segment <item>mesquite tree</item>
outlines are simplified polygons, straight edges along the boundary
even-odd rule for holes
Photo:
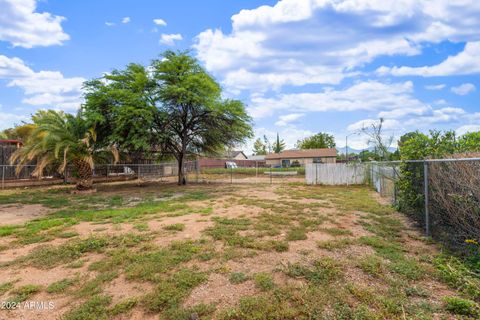
[[[220,86],[200,65],[197,60],[187,53],[179,53],[168,51],[163,54],[161,59],[155,60],[147,67],[136,64],[129,64],[125,70],[115,70],[99,79],[90,80],[85,86],[86,93],[83,111],[87,119],[96,125],[98,133],[97,145],[117,145],[123,153],[141,155],[153,151],[176,159],[178,163],[178,184],[185,184],[185,163],[188,156],[211,153],[221,153],[226,149],[242,142],[252,136],[251,121],[242,102],[237,100],[222,100]]]
[[[163,54],[163,59],[154,61],[153,68],[154,77],[158,84],[159,114],[156,123],[158,129],[161,133],[159,136],[163,150],[172,154],[178,162],[178,184],[185,184],[185,162],[189,154],[195,154],[216,153],[242,142],[252,136],[251,119],[247,114],[243,102],[236,100],[222,100],[221,95],[221,89],[219,85],[200,65],[197,60],[185,53],[177,53],[168,51]]]

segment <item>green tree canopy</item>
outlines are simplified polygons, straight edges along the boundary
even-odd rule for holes
[[[280,139],[278,132],[277,134],[276,140],[273,144],[272,148],[274,153],[278,153],[282,152],[285,148],[286,145],[283,139]]]
[[[36,160],[36,167],[32,174],[41,178],[44,169],[48,166],[57,166],[58,172],[63,173],[68,165],[73,165],[78,174],[77,189],[83,190],[92,188],[93,181],[92,176],[93,165],[95,158],[101,151],[97,153],[94,145],[96,138],[96,134],[94,128],[90,126],[79,112],[76,116],[51,110],[39,111],[32,117],[34,128],[25,142],[23,147],[18,149],[13,155],[11,159],[12,163],[18,162],[17,173],[21,171],[24,166],[34,159]],[[117,153],[115,149],[111,149],[116,159]]]
[[[252,149],[254,155],[266,155],[267,153],[267,147],[265,143],[259,138],[257,138],[254,143],[253,147],[253,151]]]
[[[251,119],[246,112],[244,104],[240,101],[222,99],[220,85],[203,69],[195,58],[184,52],[166,51],[160,59],[154,60],[148,68],[137,64],[129,64],[125,70],[116,70],[100,79],[95,79],[86,83],[86,101],[83,107],[83,111],[88,121],[95,124],[100,138],[98,144],[104,145],[117,144],[122,151],[141,155],[154,150],[176,158],[179,165],[179,183],[184,183],[185,169],[184,165],[188,155],[203,153],[221,153],[226,149],[241,143],[247,138],[252,137]]]
[[[461,152],[480,152],[480,131],[478,132],[468,132],[461,136],[458,140],[458,151]]]
[[[84,86],[86,92],[83,112],[87,120],[91,125],[95,125],[98,137],[97,144],[101,146],[116,144],[120,150],[126,152],[132,156],[134,161],[138,160],[141,156],[149,154],[154,147],[158,130],[155,126],[155,120],[160,116],[156,105],[158,98],[158,89],[157,84],[144,66],[137,64],[130,64],[123,70],[116,70],[98,79],[87,81]]]
[[[321,132],[319,133],[314,135],[306,138],[302,140],[298,140],[297,143],[297,148],[302,149],[307,149],[328,148],[335,148],[336,144],[335,145],[335,140],[333,136],[327,133],[323,133]]]
[[[237,100],[221,99],[221,89],[219,85],[200,65],[196,59],[185,53],[177,53],[168,51],[163,54],[163,58],[153,62],[152,67],[158,90],[159,103],[158,108],[160,115],[157,122],[160,133],[159,137],[163,150],[172,153],[177,160],[179,165],[178,183],[185,183],[184,163],[188,154],[209,153],[220,153],[227,147],[232,147],[252,136],[251,119],[246,112],[244,104]]]
[[[21,142],[26,141],[35,127],[35,125],[30,123],[24,123],[22,124],[14,126],[16,127],[6,129],[1,132],[0,135],[3,139],[13,139],[23,141]]]

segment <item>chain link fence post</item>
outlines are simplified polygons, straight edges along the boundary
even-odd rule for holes
[[[429,213],[429,189],[428,182],[429,184],[428,171],[428,162],[424,160],[424,196],[425,216],[425,228],[426,236],[429,237],[430,235],[430,225],[429,218],[430,220]]]
[[[5,187],[5,167],[3,164],[2,169],[2,189],[6,188]]]
[[[397,186],[397,172],[394,164],[393,167],[393,176],[394,192],[394,197],[393,202],[395,206],[397,203],[397,191],[398,193]]]
[[[270,165],[270,184],[272,184],[272,166],[274,165]]]
[[[199,183],[199,177],[200,163],[198,157],[197,158],[195,162],[196,178],[196,183]]]

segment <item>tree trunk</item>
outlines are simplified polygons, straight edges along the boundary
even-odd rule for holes
[[[93,176],[92,169],[89,163],[83,160],[76,160],[72,162],[75,168],[76,168],[79,176],[76,185],[76,189],[80,191],[92,189],[93,185]]]
[[[178,160],[178,185],[184,185],[186,184],[185,169],[185,156],[183,153],[179,155]]]

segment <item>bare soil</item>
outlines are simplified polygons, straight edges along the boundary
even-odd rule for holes
[[[45,216],[53,211],[39,204],[16,204],[14,205],[0,205],[0,226],[3,225],[19,224],[24,223],[31,220]]]

